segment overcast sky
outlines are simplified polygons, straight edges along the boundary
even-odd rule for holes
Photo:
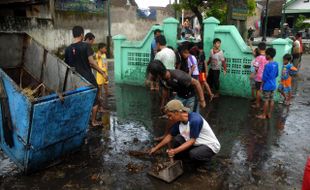
[[[155,6],[166,7],[167,4],[169,4],[169,0],[135,0],[139,7],[140,8],[146,8],[150,6]],[[174,2],[174,0],[171,0],[171,2]]]

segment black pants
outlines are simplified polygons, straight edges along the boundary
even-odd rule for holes
[[[208,73],[208,77],[207,81],[211,88],[216,90],[217,92],[219,89],[220,83],[219,79],[220,81],[220,70],[214,70],[210,69]]]
[[[192,161],[196,162],[197,165],[208,163],[215,154],[208,146],[204,145],[200,145],[198,146],[193,146],[188,149],[184,151],[179,153],[180,154],[175,155],[175,159],[190,159],[190,161]],[[186,142],[183,136],[179,135],[178,135],[174,138],[173,142],[173,146],[174,148],[178,147],[184,143]]]

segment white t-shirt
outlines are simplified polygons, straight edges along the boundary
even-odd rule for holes
[[[220,70],[222,65],[222,61],[224,61],[225,60],[224,55],[222,50],[221,50],[218,52],[214,52],[214,50],[212,49],[210,50],[211,64],[211,69],[214,70]]]
[[[157,60],[159,60],[165,65],[166,69],[174,70],[175,69],[175,65],[176,59],[174,51],[169,48],[166,47],[162,49],[158,52],[156,54],[154,59]]]
[[[171,131],[171,136],[175,136],[179,134],[183,136],[186,141],[190,140],[192,138],[196,139],[194,146],[203,145],[205,145],[209,147],[215,154],[219,152],[221,147],[219,142],[208,123],[207,122],[200,114],[194,112],[190,112],[192,113],[189,113],[189,121],[185,124],[181,122],[174,124]]]
[[[189,69],[193,68],[191,67],[195,65],[195,67],[193,71],[192,70],[192,75],[197,75],[195,76],[199,75],[199,73],[197,61],[196,57],[192,55],[190,55],[187,60]]]
[[[293,44],[294,45],[293,49],[293,53],[300,53],[300,46],[301,46],[299,41],[297,40],[295,40]]]

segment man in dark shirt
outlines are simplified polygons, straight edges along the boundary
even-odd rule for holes
[[[84,37],[84,29],[80,26],[74,26],[72,30],[73,35],[74,39],[73,43],[68,47],[66,48],[65,53],[65,61],[70,67],[74,67],[77,72],[88,81],[97,88],[98,88],[98,86],[95,78],[92,72],[91,68],[95,69],[97,71],[103,75],[105,77],[107,77],[104,72],[100,69],[96,63],[93,58],[94,53],[91,47],[88,43],[82,42]],[[92,110],[92,115],[91,122],[92,126],[97,126],[101,125],[100,122],[96,121],[96,116],[98,109],[98,101],[96,97],[95,101],[94,106]]]
[[[161,61],[155,60],[148,65],[147,70],[147,76],[152,76],[151,79],[156,81],[158,78],[162,87],[161,106],[161,110],[163,111],[165,105],[168,101],[170,97],[171,92],[176,92],[176,96],[174,98],[181,101],[183,105],[187,107],[192,111],[199,112],[197,98],[195,98],[196,94],[198,96],[199,104],[203,109],[206,105],[204,95],[201,87],[199,82],[188,74],[183,71],[177,69],[175,70],[167,70]],[[157,140],[161,140],[168,134],[172,124],[171,122],[168,122],[166,126],[165,134],[161,137],[154,139]]]
[[[197,94],[200,106],[205,107],[206,105],[203,92],[201,87],[198,81],[194,79],[188,74],[183,71],[179,70],[167,70],[161,61],[155,60],[149,64],[147,69],[147,73],[152,75],[152,79],[156,80],[157,79],[161,80],[161,85],[163,86],[162,90],[162,94],[161,107],[163,108],[168,100],[169,96],[169,90],[177,93],[175,98],[180,100],[185,106],[191,109],[191,111],[198,111],[198,103],[195,104],[195,95]]]

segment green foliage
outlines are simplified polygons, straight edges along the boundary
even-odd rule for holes
[[[299,15],[296,21],[294,27],[296,28],[294,29],[301,30],[306,28],[310,28],[310,24],[306,23],[303,23],[303,21],[307,19],[304,15]]]
[[[227,15],[227,5],[224,1],[218,0],[220,1],[215,1],[210,8],[206,9],[204,12],[204,16],[206,17],[210,17],[212,16],[216,18],[220,21],[221,24],[225,24],[226,23]]]
[[[246,1],[248,10],[248,15],[251,16],[255,15],[256,5],[256,1],[254,0],[248,0]]]
[[[199,0],[195,0],[191,1],[191,3],[188,2],[188,0],[180,0],[179,4],[173,4],[174,9],[178,11],[179,11],[183,10],[181,9],[190,10],[190,5],[195,6],[201,6],[201,3],[200,2],[196,2]]]
[[[199,0],[180,0],[180,4],[174,4],[173,6],[175,10],[180,11],[183,9],[187,10],[191,10],[191,7],[198,7],[200,11],[205,18],[208,17],[212,16],[220,20],[221,23],[224,24],[226,23],[227,15],[228,11],[227,0],[209,0],[205,3],[203,3],[207,1]],[[247,6],[249,12],[248,13],[249,16],[255,15],[256,5],[256,1],[254,0],[245,0],[245,2]]]

